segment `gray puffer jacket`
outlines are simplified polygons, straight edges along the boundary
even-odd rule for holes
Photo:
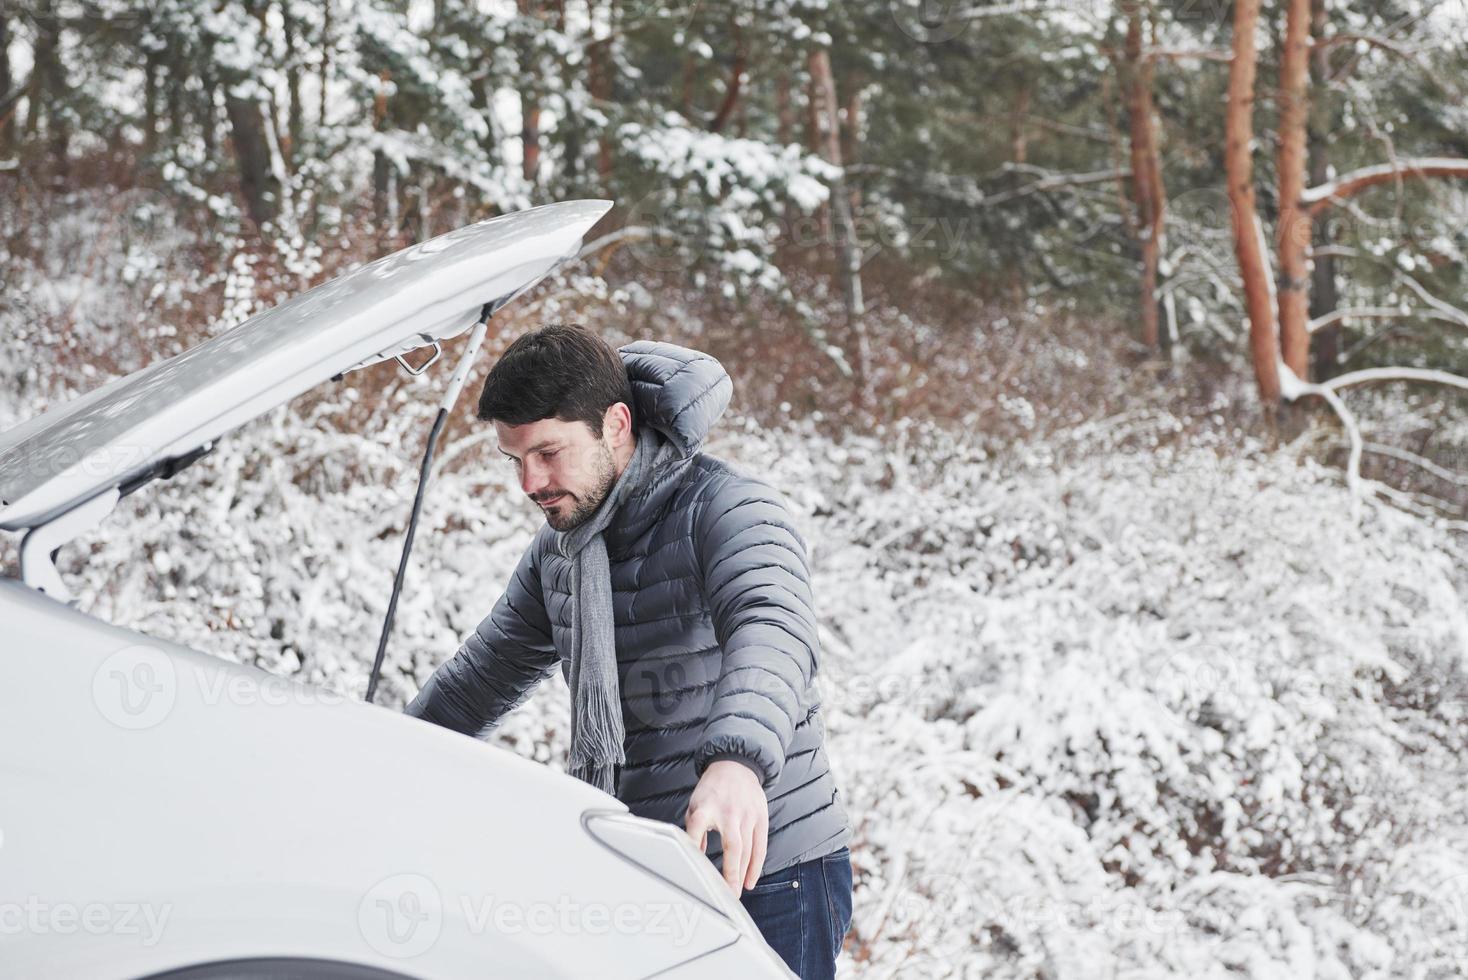
[[[769,835],[764,874],[831,853],[848,844],[852,831],[824,749],[824,717],[815,681],[819,649],[805,545],[780,497],[768,484],[700,451],[704,438],[730,402],[732,383],[717,359],[671,344],[639,341],[619,349],[633,386],[635,423],[650,425],[679,448],[681,458],[653,475],[604,532],[610,563],[627,763],[619,771],[616,796],[635,814],[683,826],[690,794],[711,760],[737,758],[759,774],[769,803]],[[559,664],[569,684],[571,631],[570,563],[553,548],[554,530],[545,524],[536,535],[495,606],[450,660],[442,664],[407,708],[407,713],[467,734],[487,733]],[[721,869],[722,841],[711,831],[707,854]]]

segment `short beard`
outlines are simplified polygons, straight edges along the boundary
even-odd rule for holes
[[[615,462],[611,451],[604,442],[599,442],[597,454],[594,463],[596,474],[596,482],[592,491],[584,497],[576,495],[577,505],[563,517],[547,516],[547,522],[557,532],[566,532],[582,524],[592,516],[609,494],[617,478]]]

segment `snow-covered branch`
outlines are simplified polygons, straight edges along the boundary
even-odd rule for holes
[[[1405,58],[1412,58],[1418,53],[1418,49],[1409,48],[1389,39],[1373,35],[1353,34],[1337,34],[1327,37],[1315,39],[1312,46],[1315,50],[1328,50],[1340,45],[1360,42]]]
[[[1154,48],[1144,51],[1143,58],[1151,60],[1170,60],[1174,61],[1189,60],[1209,60],[1229,63],[1232,59],[1232,52],[1228,50],[1216,49],[1172,49]]]
[[[1367,188],[1407,177],[1445,177],[1468,178],[1468,159],[1446,158],[1407,158],[1392,163],[1376,165],[1351,171],[1329,182],[1307,189],[1301,196],[1301,205],[1312,214],[1331,204],[1349,197]]]
[[[1405,311],[1395,307],[1351,307],[1335,309],[1326,314],[1308,321],[1307,331],[1312,334],[1347,319],[1409,318],[1415,314],[1411,311]]]
[[[1361,482],[1360,461],[1365,447],[1357,420],[1345,405],[1339,393],[1343,389],[1363,384],[1387,381],[1411,381],[1432,383],[1468,391],[1468,378],[1438,370],[1407,367],[1379,367],[1349,372],[1319,383],[1308,382],[1296,376],[1280,358],[1277,365],[1280,374],[1282,398],[1292,402],[1311,396],[1321,397],[1334,410],[1348,434],[1350,449],[1347,471],[1347,484],[1352,496],[1353,517],[1359,507]]]
[[[1468,321],[1464,320],[1460,311],[1455,314],[1439,310],[1403,309],[1395,307],[1354,307],[1337,309],[1309,321],[1306,329],[1312,334],[1347,319],[1422,319],[1443,321],[1468,326]]]
[[[1106,170],[1081,173],[1052,173],[1014,190],[986,196],[981,203],[991,206],[1034,194],[1067,187],[1109,182],[1130,177],[1132,173],[1131,168],[1115,168]]]
[[[595,254],[606,248],[623,244],[630,241],[642,241],[657,238],[674,237],[674,233],[667,229],[641,225],[631,225],[611,232],[583,245],[578,255],[581,260]]]
[[[1335,391],[1362,384],[1383,381],[1417,381],[1444,385],[1468,391],[1468,377],[1463,377],[1439,370],[1407,367],[1379,367],[1359,370],[1340,375],[1322,383],[1321,386]]]
[[[1390,445],[1378,443],[1365,443],[1363,448],[1367,452],[1388,456],[1413,465],[1444,481],[1457,486],[1468,487],[1468,474],[1460,473],[1447,469],[1424,457]]]
[[[1330,256],[1368,259],[1375,262],[1391,272],[1394,279],[1412,292],[1434,312],[1430,313],[1422,312],[1415,315],[1457,324],[1468,328],[1468,312],[1445,301],[1429,292],[1416,278],[1404,272],[1394,264],[1370,253],[1348,246],[1333,245],[1320,247],[1313,250],[1312,255],[1316,257]]]
[[[980,7],[974,7],[952,13],[947,18],[950,22],[975,21],[1000,16],[1030,13],[1042,13],[1056,9],[1054,4],[1037,3],[1032,0],[1020,0],[1016,2]]]

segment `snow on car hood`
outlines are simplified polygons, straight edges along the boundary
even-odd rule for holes
[[[530,287],[579,248],[582,237],[611,206],[610,201],[586,200],[549,205],[486,220],[409,247],[317,286],[175,356],[150,365],[0,433],[0,528],[18,530],[39,525],[114,487],[124,488],[195,452],[222,435],[340,373],[458,335],[472,326],[484,304],[502,304]]]

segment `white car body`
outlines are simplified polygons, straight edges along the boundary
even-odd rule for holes
[[[511,753],[398,713],[101,622],[36,586],[56,581],[31,548],[28,582],[0,578],[0,971],[6,977],[182,978],[791,977],[704,855],[675,826],[633,817],[615,797]],[[189,454],[247,419],[340,372],[467,330],[481,306],[517,296],[567,256],[608,206],[603,202],[571,202],[469,226],[354,272],[305,294],[177,357],[145,369],[0,435],[0,527],[40,536],[43,548],[104,518],[124,486],[167,459]],[[259,320],[290,356],[257,350]],[[169,377],[175,397],[151,402],[159,377]],[[70,447],[76,462],[47,453],[57,445]],[[379,308],[406,290],[412,302]]]

